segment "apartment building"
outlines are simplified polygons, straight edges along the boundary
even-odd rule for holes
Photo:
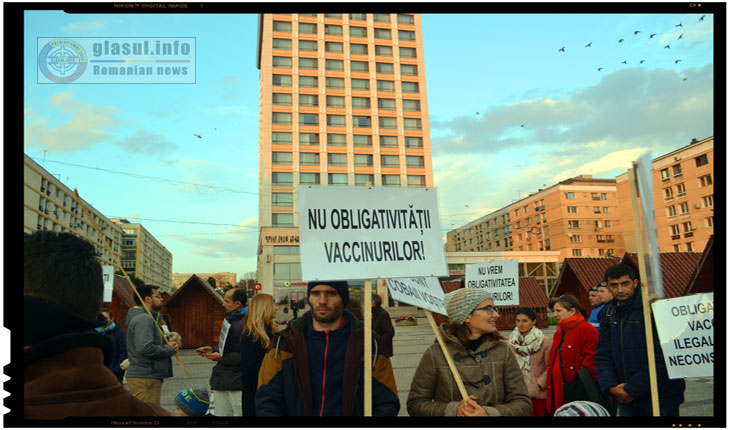
[[[714,231],[714,136],[699,141],[694,138],[690,144],[652,160],[653,202],[659,252],[702,252],[708,240]],[[628,178],[628,172],[616,177],[621,217],[620,227],[628,252],[637,252],[633,216]]]
[[[92,216],[94,221],[104,237],[99,236],[84,212],[82,207],[78,205],[73,190],[64,185],[61,181],[24,153],[24,232],[31,233],[40,230],[50,230],[58,232],[69,232],[85,239],[92,243],[104,264],[116,266],[115,261],[121,259],[123,230],[108,219],[86,201],[81,199],[83,204]],[[106,241],[112,251],[113,255],[109,253],[102,240]]]
[[[262,14],[259,19],[257,65],[260,71],[259,210],[260,239],[258,253],[257,279],[268,294],[288,283],[302,282],[299,259],[297,187],[301,185],[421,187],[433,187],[428,111],[420,16],[416,14],[333,14]]]
[[[615,180],[594,178],[590,175],[581,175],[543,189],[507,206],[447,233],[447,251],[560,251],[560,262],[567,257],[598,257],[624,255],[624,246],[619,223],[620,219],[619,204]]]
[[[236,284],[236,274],[231,272],[220,272],[216,273],[172,273],[172,289],[176,290],[186,282],[191,276],[195,275],[207,281],[210,277],[214,278],[216,282],[216,287],[235,286]]]
[[[165,292],[172,293],[172,254],[146,229],[141,224],[129,222],[126,218],[114,218],[110,219],[123,230],[121,264],[127,274],[135,276],[148,284],[157,285]]]

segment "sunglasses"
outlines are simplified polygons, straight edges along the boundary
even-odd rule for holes
[[[494,313],[498,313],[498,308],[489,305],[487,306],[473,309],[475,310],[473,311],[483,310],[489,313],[490,314]]]

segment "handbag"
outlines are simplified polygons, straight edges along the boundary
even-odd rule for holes
[[[604,407],[609,412],[611,416],[616,416],[616,407],[610,400],[608,396],[602,393],[598,384],[593,378],[589,370],[584,366],[581,367],[578,373],[572,381],[566,383],[563,371],[562,354],[559,354],[561,374],[563,379],[563,393],[564,403],[568,403],[580,400],[594,402]]]

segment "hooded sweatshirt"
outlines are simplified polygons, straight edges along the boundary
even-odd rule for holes
[[[127,332],[127,353],[130,363],[126,374],[127,378],[147,378],[162,379],[173,376],[172,371],[172,362],[171,358],[175,353],[173,348],[166,344],[162,336],[162,330],[153,318],[140,306],[133,306],[129,311],[126,318]],[[156,311],[151,314],[157,317]]]

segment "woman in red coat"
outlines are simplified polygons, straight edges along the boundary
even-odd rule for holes
[[[582,367],[587,367],[594,380],[596,379],[595,360],[595,353],[598,337],[598,333],[591,323],[587,323],[588,313],[581,306],[574,296],[567,294],[551,301],[551,308],[558,321],[558,326],[554,336],[550,352],[547,377],[547,409],[552,413],[565,403],[563,397],[563,389],[564,381],[569,382],[573,380]]]

